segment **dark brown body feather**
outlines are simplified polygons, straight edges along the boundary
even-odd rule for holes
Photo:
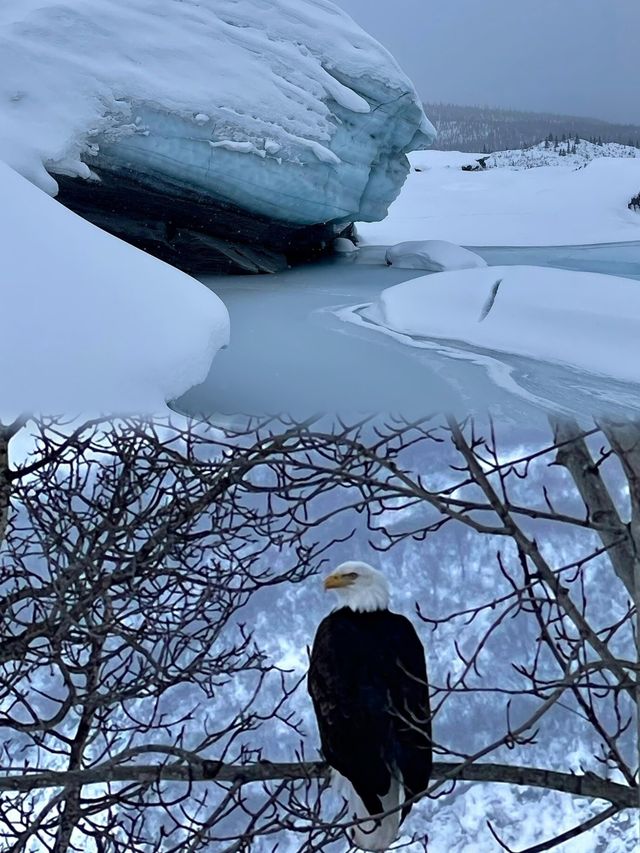
[[[401,774],[406,800],[427,789],[432,763],[431,725],[428,688],[424,649],[411,623],[404,616],[385,610],[359,613],[345,607],[333,612],[321,622],[314,641],[308,678],[308,688],[315,708],[324,756],[330,765],[349,780],[370,814],[381,813],[381,798],[389,791],[392,773]],[[403,819],[410,809],[410,805],[403,810]]]

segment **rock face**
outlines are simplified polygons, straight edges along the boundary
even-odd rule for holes
[[[0,119],[8,130],[0,144],[0,157],[73,209],[112,232],[190,271],[268,271],[323,250],[350,222],[381,220],[400,190],[409,168],[405,152],[430,145],[435,136],[413,87],[390,55],[329,0],[37,0],[4,0],[0,20]]]
[[[145,175],[130,169],[108,170],[98,167],[99,182],[56,175],[59,191],[57,197],[65,206],[107,231],[192,275],[222,273],[270,273],[283,270],[292,264],[329,251],[332,240],[340,228],[333,224],[300,226],[271,219],[189,188],[167,184],[157,179],[150,181]]]

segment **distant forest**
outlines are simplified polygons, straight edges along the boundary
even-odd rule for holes
[[[456,150],[474,152],[488,152],[526,148],[552,136],[571,138],[576,136],[596,143],[615,142],[640,148],[640,125],[615,124],[592,118],[529,112],[482,106],[463,106],[441,103],[424,103],[425,111],[438,131],[437,148],[443,150]]]

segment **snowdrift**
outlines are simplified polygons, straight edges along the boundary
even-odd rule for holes
[[[227,343],[229,335],[228,313],[219,298],[197,281],[111,236],[64,208],[5,165],[0,163],[0,297],[4,322],[0,343],[0,418],[26,412],[62,413],[96,411],[108,413],[156,413],[166,411],[165,403],[205,378],[215,352]]]

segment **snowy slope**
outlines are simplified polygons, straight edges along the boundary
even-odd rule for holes
[[[390,208],[388,217],[382,222],[358,225],[358,232],[364,243],[387,245],[410,240],[444,240],[464,246],[526,246],[577,245],[640,240],[640,215],[627,209],[630,200],[640,189],[640,158],[598,158],[579,169],[555,166],[517,170],[509,168],[495,168],[477,172],[465,172],[460,168],[471,155],[457,153],[424,151],[412,156],[412,171],[399,197]]]
[[[489,155],[481,155],[485,161],[487,168],[494,168],[507,167],[515,169],[526,169],[544,166],[560,166],[578,168],[586,165],[595,159],[606,158],[640,158],[640,149],[616,143],[604,143],[600,145],[592,143],[586,140],[581,139],[577,141],[573,140],[558,143],[557,147],[551,142],[543,142],[525,149],[499,151]]]
[[[4,328],[0,340],[0,398],[2,405],[0,416],[32,411],[65,412],[84,410],[152,412],[165,411],[165,402],[205,378],[215,352],[228,341],[228,314],[222,302],[199,282],[137,250],[79,218],[6,166],[0,163],[0,295]]]
[[[384,290],[376,303],[352,315],[354,321],[360,323],[362,318],[384,330],[403,337],[406,344],[420,346],[420,338],[456,341],[493,351],[505,352],[563,364],[630,382],[640,382],[640,289],[635,281],[618,277],[529,266],[497,267],[437,273],[411,280]]]
[[[431,143],[434,134],[412,86],[388,52],[328,0],[39,0],[3,0],[0,16],[0,159],[52,194],[57,190],[50,173],[89,177],[88,163],[110,169],[127,168],[149,180],[158,179],[207,193],[263,215],[298,223],[315,223],[338,219],[382,217],[409,170],[404,152]]]

